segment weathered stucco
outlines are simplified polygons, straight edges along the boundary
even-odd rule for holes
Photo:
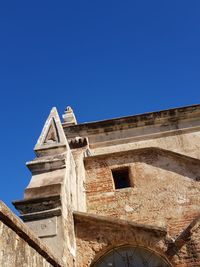
[[[64,267],[62,261],[56,257],[50,249],[41,242],[18,218],[14,216],[8,208],[0,201],[0,266],[3,267],[50,267]]]

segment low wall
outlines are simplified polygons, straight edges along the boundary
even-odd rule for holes
[[[6,207],[4,203],[0,201],[0,266],[3,267],[63,267],[63,263],[53,255],[53,253],[42,243],[40,239],[36,237],[30,229],[18,218]]]

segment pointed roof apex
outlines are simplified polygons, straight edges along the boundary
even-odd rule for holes
[[[43,155],[50,155],[55,153],[60,153],[64,152],[64,150],[66,151],[67,142],[61,122],[56,107],[53,107],[51,110],[49,115],[45,123],[39,138],[34,148],[34,150],[38,156]],[[66,148],[63,150],[62,147]]]
[[[76,118],[73,112],[73,109],[69,106],[68,105],[64,112],[63,117],[62,115],[64,122],[65,126],[67,126],[76,125],[77,123]]]

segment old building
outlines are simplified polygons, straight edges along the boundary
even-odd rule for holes
[[[89,123],[77,124],[75,116],[70,106],[65,111],[62,124],[55,107],[52,109],[34,149],[36,158],[26,163],[32,174],[30,182],[24,192],[23,200],[13,202],[16,208],[20,212],[23,223],[15,216],[1,202],[0,209],[0,231],[1,235],[0,244],[0,266],[6,267],[15,266],[41,267],[46,266],[95,267],[138,267],[142,266],[157,267],[166,266],[186,267],[195,267],[200,266],[200,105],[186,107]]]

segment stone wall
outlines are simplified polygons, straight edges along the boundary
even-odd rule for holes
[[[62,261],[56,258],[48,248],[37,238],[34,235],[6,206],[0,201],[0,266],[3,267],[63,267]]]
[[[165,253],[167,251],[166,234],[166,229],[163,228],[140,225],[135,223],[103,216],[77,213],[74,214],[75,224],[75,228],[77,244],[77,267],[87,267],[91,266],[103,255],[113,248],[117,248],[121,246],[130,245],[134,247],[144,247],[150,249],[153,253],[161,255],[165,261],[169,263],[169,267],[171,265]]]

